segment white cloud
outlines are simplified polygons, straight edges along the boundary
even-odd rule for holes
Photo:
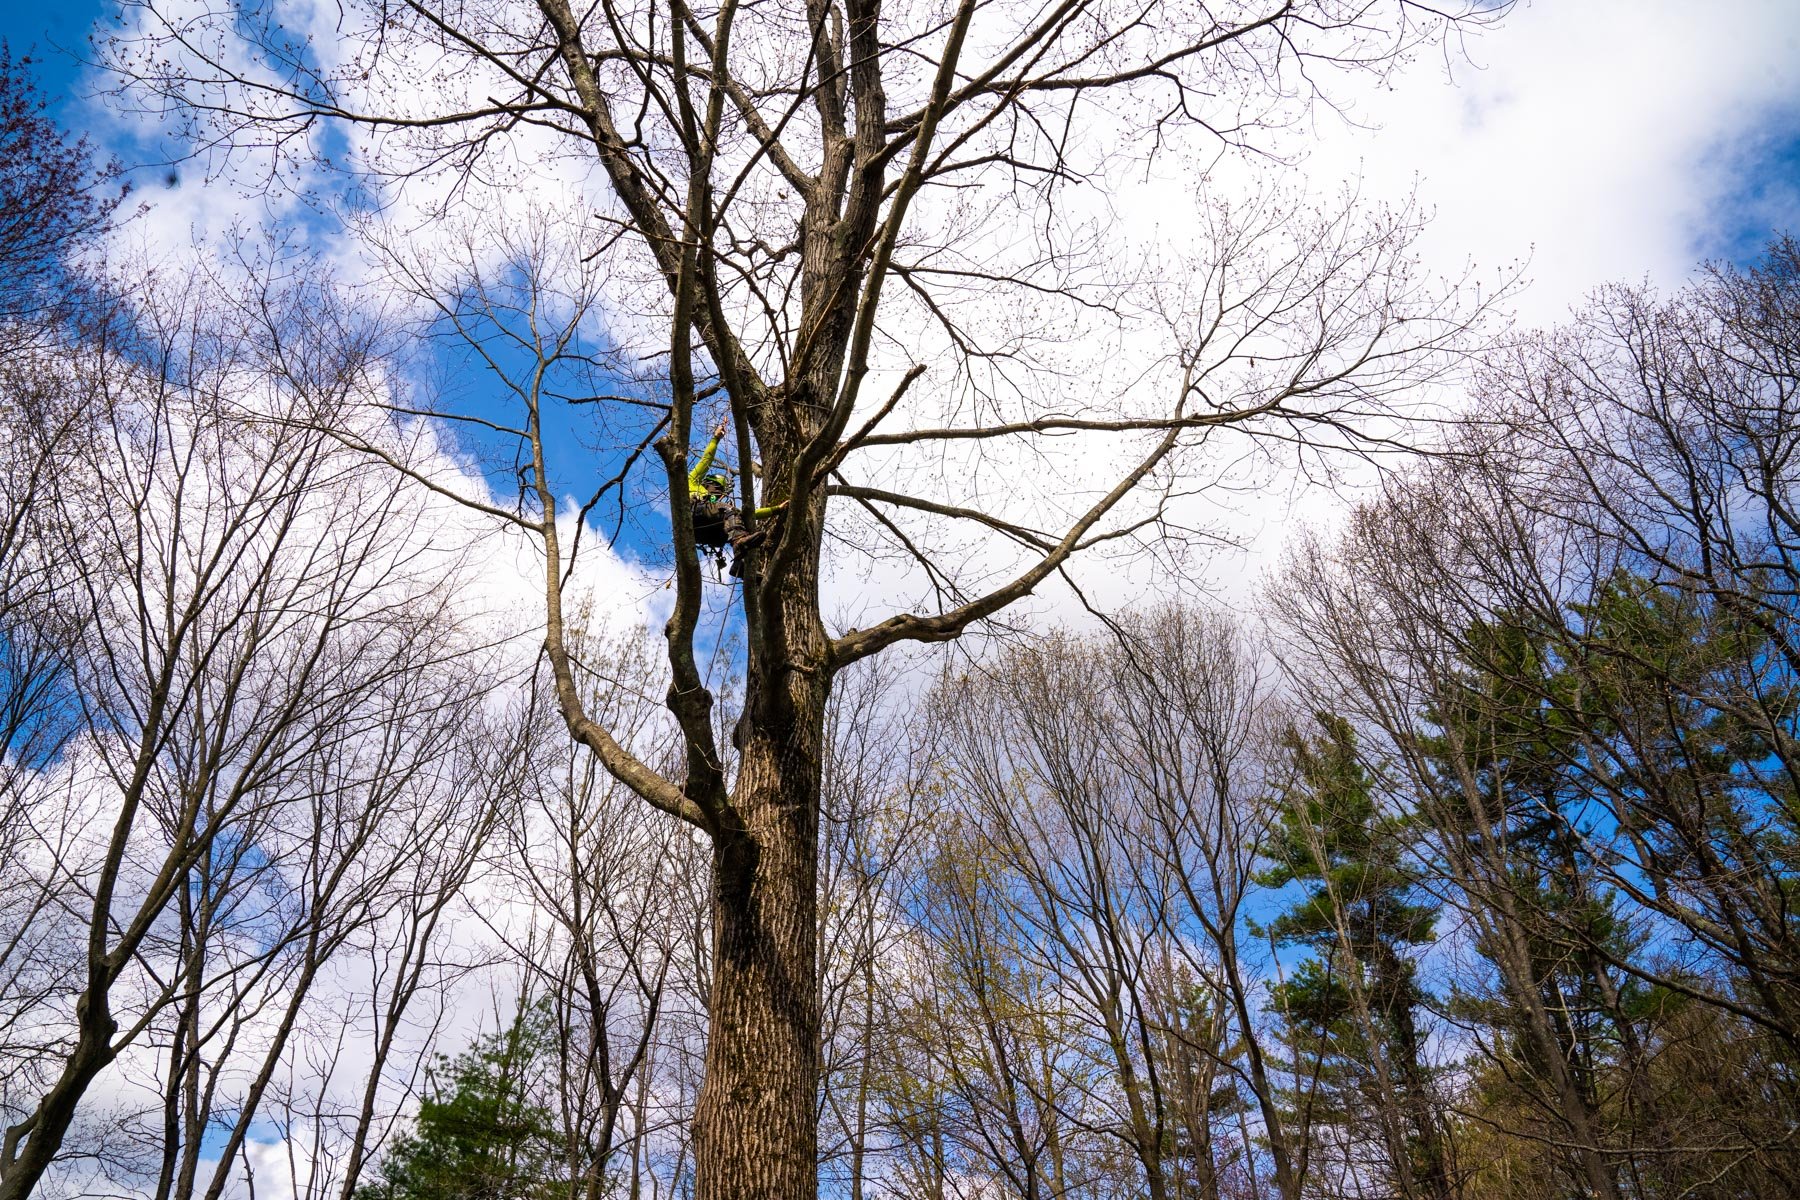
[[[1685,277],[1699,257],[1718,253],[1736,238],[1734,194],[1757,183],[1761,147],[1800,110],[1800,7],[1783,0],[1732,0],[1700,6],[1670,0],[1524,4],[1469,48],[1473,63],[1416,62],[1386,90],[1369,93],[1357,108],[1374,130],[1324,127],[1325,138],[1304,167],[1316,181],[1362,177],[1368,192],[1387,198],[1403,193],[1416,177],[1421,199],[1437,213],[1427,241],[1437,261],[1449,268],[1468,256],[1488,265],[1530,256],[1534,285],[1520,301],[1521,316],[1533,324],[1553,321],[1600,283],[1646,276],[1668,284]],[[1778,219],[1800,224],[1800,211],[1789,210]]]

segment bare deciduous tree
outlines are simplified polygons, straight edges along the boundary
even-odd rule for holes
[[[1275,1187],[1283,1197],[1299,1197],[1307,1172],[1263,1046],[1259,980],[1245,965],[1241,929],[1268,817],[1264,682],[1238,627],[1222,617],[1176,607],[1130,616],[1102,637],[1051,636],[1021,647],[941,689],[936,714],[946,784],[960,802],[994,878],[984,880],[1026,963],[1050,979],[1065,1042],[1048,1057],[1092,1064],[1064,1089],[1080,1101],[1060,1113],[1076,1129],[1102,1134],[1136,1161],[1130,1174],[1152,1197],[1220,1196],[1224,1180],[1246,1169],[1251,1140],[1241,1125],[1253,1107]]]
[[[484,420],[490,433],[517,440],[522,497],[488,511],[534,530],[544,551],[545,647],[569,733],[645,801],[704,830],[714,845],[714,951],[707,1070],[694,1128],[700,1197],[805,1197],[816,1191],[818,813],[825,709],[835,672],[897,643],[951,640],[1052,580],[1079,552],[1163,533],[1192,446],[1229,426],[1301,442],[1379,438],[1365,423],[1470,345],[1470,311],[1421,278],[1409,252],[1417,214],[1306,214],[1271,201],[1233,208],[1181,191],[1199,215],[1201,248],[1165,256],[1162,282],[1113,268],[1135,250],[1101,214],[1130,168],[1177,173],[1197,155],[1239,150],[1300,115],[1343,73],[1379,74],[1407,55],[1493,18],[1500,7],[1323,0],[1113,10],[966,0],[946,11],[850,3],[572,6],[564,0],[346,4],[328,46],[285,28],[272,9],[197,14],[144,0],[111,56],[136,96],[217,146],[256,147],[275,171],[308,152],[321,119],[370,133],[369,170],[399,197],[416,176],[439,212],[496,183],[503,194],[530,156],[597,167],[599,225],[575,256],[597,265],[610,330],[627,362],[651,363],[657,412],[611,389],[561,395],[611,406],[618,450],[600,474],[623,489],[650,441],[661,462],[644,473],[669,504],[675,607],[665,631],[682,768],[663,773],[588,710],[567,639],[563,592],[575,549],[560,522],[563,403],[550,376],[593,353],[532,318],[561,319],[528,302],[509,306],[527,365],[490,360],[511,390],[510,417]],[[733,760],[716,735],[715,701],[694,647],[704,594],[686,491],[692,431],[712,396],[733,437],[743,511],[779,504],[742,590],[747,682]],[[845,511],[917,566],[938,602],[832,634],[819,613],[827,537],[860,533]],[[1045,438],[1073,433],[1097,440],[1077,471],[1027,481]],[[956,570],[944,530],[999,535],[994,547]],[[1112,330],[1096,364],[1071,359],[1069,347],[1094,329]],[[1122,347],[1130,381],[1102,366]]]
[[[37,481],[48,503],[31,511],[22,562],[53,570],[39,633],[57,632],[76,729],[54,762],[30,762],[26,801],[65,820],[24,823],[32,882],[55,901],[32,909],[23,942],[39,921],[56,922],[69,956],[56,962],[55,987],[33,998],[28,1024],[43,1041],[40,1075],[16,1080],[0,1151],[0,1196],[25,1197],[59,1156],[84,1093],[121,1054],[172,1022],[165,1084],[174,1136],[165,1147],[162,1192],[190,1194],[218,1079],[201,1065],[243,1037],[284,1041],[319,965],[395,902],[411,858],[461,805],[445,795],[456,730],[483,687],[461,663],[474,643],[450,605],[458,558],[414,536],[416,491],[315,430],[325,410],[343,410],[364,382],[369,338],[306,280],[245,291],[201,273],[175,295],[153,280],[133,314],[131,343],[72,354],[56,410],[79,415],[77,460]],[[231,1119],[233,1144],[241,1142],[277,1059],[272,1054],[249,1079]]]

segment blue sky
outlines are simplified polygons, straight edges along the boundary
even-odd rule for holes
[[[6,0],[0,7],[0,33],[16,55],[29,51],[40,60],[39,78],[48,97],[59,110],[58,116],[66,115],[79,75],[79,67],[69,52],[84,52],[84,41],[89,30],[112,5],[96,0],[63,0],[59,2],[35,3],[30,0]]]

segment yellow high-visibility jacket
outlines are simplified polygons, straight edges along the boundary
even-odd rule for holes
[[[721,439],[721,435],[714,435],[704,449],[699,460],[689,473],[688,480],[688,493],[691,501],[703,501],[712,498],[707,490],[703,481],[715,458]],[[754,511],[756,517],[772,516],[778,510],[778,506],[756,508]],[[731,503],[730,497],[716,498],[721,503]]]

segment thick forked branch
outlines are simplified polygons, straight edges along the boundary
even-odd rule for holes
[[[727,805],[726,780],[712,725],[712,699],[694,655],[694,636],[701,608],[701,580],[693,546],[692,518],[687,504],[686,455],[696,398],[690,334],[710,283],[703,266],[712,239],[710,175],[724,100],[719,86],[710,86],[704,121],[691,100],[685,54],[685,23],[677,18],[671,29],[679,123],[691,167],[675,294],[670,347],[672,418],[670,438],[659,446],[664,462],[676,553],[676,604],[664,631],[673,676],[667,702],[684,735],[688,794],[716,821]],[[719,12],[712,76],[717,79],[728,51],[735,5],[728,3]]]
[[[796,503],[804,503],[810,489],[812,472],[835,447],[853,413],[868,366],[870,343],[883,288],[910,206],[920,187],[939,107],[948,93],[976,5],[975,0],[963,0],[947,38],[933,87],[933,105],[920,132],[912,161],[896,186],[871,248],[847,336],[845,376],[824,426],[796,456],[788,485]],[[876,135],[859,120],[857,149],[861,152],[858,178],[850,198],[850,208],[873,210],[880,173],[872,166],[879,158],[868,139]],[[874,96],[881,96],[878,79],[872,86]]]
[[[970,624],[989,617],[1032,592],[1035,587],[1067,561],[1091,529],[1125,498],[1175,449],[1183,427],[1178,424],[1168,430],[1139,464],[1081,516],[1045,556],[1005,585],[945,613],[927,617],[909,613],[895,615],[870,628],[853,631],[833,641],[830,660],[839,668],[905,640],[928,642],[952,640],[960,635]],[[1183,379],[1176,417],[1180,416],[1192,379],[1191,365]]]
[[[705,829],[711,825],[705,813],[682,789],[634,756],[603,727],[588,716],[574,674],[564,620],[563,573],[554,494],[550,492],[544,471],[542,437],[533,414],[533,474],[542,516],[539,532],[544,542],[546,619],[545,653],[549,662],[558,705],[572,736],[593,751],[607,771],[655,807]]]

